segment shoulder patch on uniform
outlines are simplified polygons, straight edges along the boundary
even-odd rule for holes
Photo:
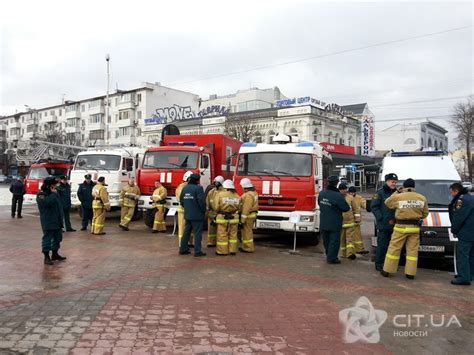
[[[45,195],[41,194],[37,196],[37,199],[42,200],[46,199],[45,198]]]
[[[460,209],[462,207],[463,201],[462,199],[458,199],[458,200],[455,205],[455,209]]]
[[[372,199],[375,200],[379,198],[379,195],[377,194],[375,194]]]

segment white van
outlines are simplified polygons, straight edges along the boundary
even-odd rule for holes
[[[427,198],[429,207],[429,215],[423,222],[421,230],[420,257],[441,257],[452,258],[454,254],[454,245],[449,240],[448,228],[451,226],[448,211],[448,206],[451,200],[451,196],[449,190],[449,186],[455,182],[461,182],[461,178],[455,167],[453,162],[446,152],[442,151],[427,151],[423,152],[392,152],[383,159],[381,170],[378,183],[378,189],[384,184],[384,176],[389,173],[396,173],[399,179],[398,183],[400,187],[406,179],[410,178],[414,179],[416,184],[415,189]],[[372,246],[376,247],[377,242],[376,237],[372,237]]]
[[[91,174],[93,182],[101,176],[105,177],[107,188],[112,209],[119,209],[119,195],[122,188],[127,183],[129,178],[135,178],[136,170],[143,155],[145,149],[134,147],[121,147],[119,148],[109,148],[88,150],[78,153],[72,170],[70,175],[71,187],[71,201],[73,206],[80,207],[80,202],[77,196],[78,185],[84,181],[84,175]]]

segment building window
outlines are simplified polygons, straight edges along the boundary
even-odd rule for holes
[[[262,143],[262,134],[258,131],[257,130],[254,134],[255,139],[253,140],[257,143]]]
[[[313,132],[313,141],[319,141],[319,131],[318,129],[314,129]]]
[[[415,139],[411,138],[409,138],[405,140],[404,143],[405,144],[416,144],[416,143]]]
[[[89,109],[97,107],[100,107],[101,105],[101,100],[95,100],[93,101],[92,101],[88,103],[88,107]]]
[[[61,116],[62,116],[62,109],[59,109],[58,111],[58,115]]]
[[[291,128],[290,131],[290,135],[294,137],[298,137],[298,132],[295,128]]]
[[[272,130],[271,129],[268,133],[268,141],[266,142],[271,143],[272,143],[273,139],[274,135],[275,137],[275,132]]]
[[[120,102],[122,103],[131,102],[129,101],[134,101],[135,97],[135,93],[126,93],[128,94],[123,94],[120,99]]]
[[[428,148],[432,148],[432,141],[430,137],[428,140]]]
[[[102,114],[93,114],[95,115],[91,115],[89,119],[89,124],[96,124],[103,123],[103,119]]]
[[[50,113],[51,116],[54,116],[55,115],[55,111],[53,110],[51,110]]]
[[[66,126],[69,127],[79,127],[79,122],[81,121],[77,118],[71,118],[73,119],[68,119],[66,122]]]
[[[92,140],[103,140],[104,138],[104,130],[93,130],[89,132],[89,139]]]
[[[129,126],[127,127],[122,127],[118,129],[117,133],[117,137],[130,136],[131,134],[131,128],[133,128]]]
[[[49,112],[44,112],[44,117],[47,117],[48,113]]]
[[[120,111],[119,114],[119,120],[126,120],[131,118],[131,112],[127,110],[128,111]]]
[[[78,105],[76,104],[72,105],[66,107],[66,112],[68,112],[77,111],[78,107]]]
[[[142,101],[142,94],[141,93],[137,95],[137,101],[140,102]]]
[[[349,136],[348,139],[348,144],[346,145],[350,146],[353,146],[353,136]]]

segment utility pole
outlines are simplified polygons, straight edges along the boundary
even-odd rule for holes
[[[106,110],[105,125],[106,129],[104,132],[104,140],[107,145],[108,143],[108,137],[109,129],[108,125],[109,113],[109,99],[110,79],[110,69],[109,71],[110,63],[110,55],[106,53],[107,78],[106,91]]]

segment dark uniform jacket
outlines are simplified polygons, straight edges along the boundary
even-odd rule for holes
[[[79,187],[77,193],[78,198],[83,206],[87,208],[92,208],[92,203],[93,199],[92,194],[92,190],[95,185],[96,184],[92,182],[89,184],[84,181],[83,183],[79,184]]]
[[[336,232],[342,230],[342,221],[343,223],[342,213],[350,210],[350,207],[343,196],[336,187],[330,186],[319,193],[318,198],[318,202],[320,210],[320,230],[331,231]]]
[[[63,184],[61,183],[57,185],[57,190],[63,209],[69,210],[71,207],[71,187],[69,183]]]
[[[24,183],[19,180],[18,180],[11,184],[9,190],[14,196],[22,196],[26,193],[26,189]]]
[[[453,234],[457,235],[458,239],[466,241],[474,242],[474,196],[470,195],[467,189],[463,189],[463,191],[453,198],[449,206],[449,214],[451,222],[451,230]]]
[[[180,203],[184,210],[184,216],[186,220],[204,220],[205,212],[206,208],[204,191],[202,186],[192,183],[188,183],[183,189],[180,195]]]
[[[41,224],[43,231],[61,229],[63,226],[63,208],[59,197],[57,193],[41,191],[37,195],[37,203],[40,214],[40,218]]]
[[[371,210],[375,217],[378,230],[388,231],[393,230],[394,226],[395,216],[395,210],[390,208],[385,205],[385,200],[393,194],[396,190],[391,189],[385,184],[382,188],[377,191],[372,200],[370,206]],[[388,223],[392,219],[392,224]]]

